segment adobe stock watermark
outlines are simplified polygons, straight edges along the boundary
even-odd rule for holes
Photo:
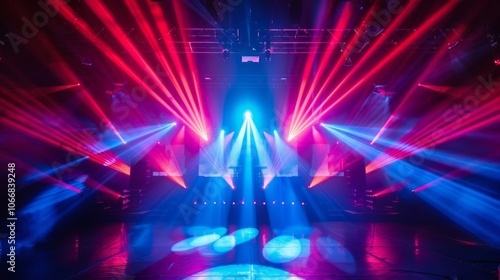
[[[370,13],[373,19],[369,21],[366,25],[365,32],[360,36],[358,41],[354,45],[354,50],[359,53],[370,41],[386,28],[391,22],[394,16],[399,14],[403,11],[403,7],[399,0],[389,0],[385,9],[383,9],[377,12],[371,11]]]
[[[82,163],[81,159],[86,156],[81,156],[90,152],[94,153],[98,152],[92,150],[81,142],[79,142],[76,151],[70,151],[67,153],[65,158],[66,164],[62,164],[57,161],[53,161],[51,165],[53,169],[57,170],[56,175],[57,179],[64,182],[65,174],[70,174],[75,170],[73,169],[77,167]],[[102,141],[103,135],[98,133],[88,128],[82,130],[83,136],[88,139],[93,139],[97,142]],[[104,131],[108,126],[102,119],[99,125],[99,131]],[[60,147],[64,148],[63,143]]]
[[[500,82],[493,81],[492,74],[489,74],[487,78],[480,76],[477,77],[479,84],[475,87],[474,92],[470,94],[466,97],[460,102],[456,102],[452,107],[443,113],[443,119],[447,122],[456,122],[454,128],[456,128],[462,124],[462,120],[468,116],[472,112],[479,108],[480,104],[490,98],[492,93],[495,92],[495,88],[500,88]]]
[[[30,39],[32,39],[37,36],[41,28],[45,27],[49,23],[49,19],[55,17],[59,12],[59,4],[67,4],[70,0],[49,0],[47,1],[43,0],[39,0],[37,3],[40,8],[41,9],[34,13],[33,14],[30,19],[26,17],[21,18],[22,25],[20,34],[12,32],[8,32],[6,35],[15,53],[18,54],[20,50],[19,47],[22,44],[28,44]]]
[[[183,219],[186,224],[191,224],[191,215],[199,215],[201,211],[207,207],[213,200],[220,197],[220,192],[223,187],[218,181],[210,180],[202,192],[198,189],[192,189],[192,198],[193,204],[183,203],[179,204],[178,208]]]
[[[500,82],[494,80],[491,72],[486,78],[481,75],[476,78],[478,82],[473,92],[469,94],[460,101],[453,103],[450,108],[444,111],[442,115],[444,126],[452,125],[451,130],[461,128],[462,123],[468,116],[491,98],[495,92],[500,92]],[[401,179],[400,181],[407,179],[414,173],[416,168],[424,163],[426,159],[430,157],[434,152],[435,148],[440,142],[443,136],[448,133],[441,128],[439,128],[430,133],[430,146],[418,154],[412,154],[409,158],[410,164],[403,164],[398,166],[397,174]],[[398,183],[397,180],[392,179],[386,172],[385,177],[388,184],[392,186]]]
[[[142,85],[137,85],[131,89],[131,93],[122,92],[119,97],[115,98],[112,102],[111,107],[112,112],[122,121],[126,119],[130,116],[132,110],[136,108],[146,99],[148,92]],[[79,143],[75,152],[70,151],[66,156],[66,164],[62,164],[57,161],[52,162],[51,167],[57,170],[56,175],[59,180],[63,180],[64,174],[73,172],[76,167],[80,165],[82,161],[80,159],[90,152],[94,153],[98,152],[92,150],[86,145],[83,143]],[[94,139],[96,143],[102,142],[104,136],[103,133],[98,133],[98,131],[106,131],[109,127],[106,121],[101,119],[96,130],[92,130],[88,128],[82,130],[83,137],[87,139]],[[157,82],[153,80],[150,75],[145,75],[142,80],[145,85],[152,91],[156,90],[159,86]],[[156,65],[156,75],[159,77],[168,77],[167,73],[162,71],[159,64]]]
[[[136,109],[139,105],[141,103],[145,100],[149,93],[142,85],[137,85],[131,90],[130,94],[125,92],[121,92],[120,96],[112,101],[111,108],[114,114],[119,114],[118,117],[120,120],[124,120],[129,117],[132,109]],[[144,84],[152,91],[158,90],[159,84],[155,81],[154,81],[150,75],[145,75],[142,80]],[[160,64],[156,64],[156,73],[155,75],[159,78],[164,77],[168,78],[169,77],[168,73],[163,71],[160,68]]]

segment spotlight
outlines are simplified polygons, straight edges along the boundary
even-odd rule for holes
[[[270,49],[266,49],[264,53],[265,59],[267,61],[271,61],[271,53]]]
[[[351,61],[350,57],[347,57],[344,63],[343,64],[344,67],[351,67],[353,64],[352,59]]]
[[[229,51],[226,47],[225,50],[224,48],[222,52],[223,56],[223,60],[225,61],[228,61],[229,59]]]
[[[83,57],[81,60],[81,64],[85,66],[92,66],[92,62],[90,58],[88,57]]]
[[[374,88],[373,93],[378,94],[384,97],[389,97],[394,95],[395,93],[396,92],[389,91],[385,89],[385,85],[382,85],[374,84]],[[420,84],[419,85],[420,87]]]
[[[452,42],[448,43],[448,49],[450,50],[456,47],[459,43],[459,41],[454,41],[456,42]]]
[[[494,63],[496,66],[500,66],[500,58],[496,58],[495,60],[494,58]]]
[[[247,117],[247,119],[250,118],[251,118],[251,112],[250,111],[246,111],[244,115],[246,119]]]
[[[220,134],[223,135],[225,134],[225,131],[223,130],[221,130]]]

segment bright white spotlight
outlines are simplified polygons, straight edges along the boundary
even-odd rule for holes
[[[251,112],[250,111],[246,111],[244,115],[246,119],[247,118],[251,118]]]
[[[221,130],[220,134],[223,135],[225,134],[225,131],[223,130]]]

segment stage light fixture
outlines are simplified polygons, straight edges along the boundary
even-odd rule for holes
[[[267,61],[271,61],[271,53],[270,49],[266,49],[264,53],[265,59]]]
[[[344,63],[343,64],[344,67],[350,67],[354,64],[353,63],[350,57],[347,57]]]
[[[226,47],[225,50],[224,48],[222,52],[223,56],[223,60],[225,61],[228,61],[229,59],[229,54],[230,54],[228,49]]]
[[[250,117],[251,119],[251,112],[250,111],[246,111],[244,114],[245,118],[249,119]]]
[[[83,57],[81,60],[81,64],[85,66],[92,66],[93,63],[92,62],[90,58],[88,57]]]
[[[395,93],[396,92],[386,90],[385,87],[385,85],[382,85],[374,84],[374,88],[373,93],[378,94],[384,97],[389,97],[394,95]]]

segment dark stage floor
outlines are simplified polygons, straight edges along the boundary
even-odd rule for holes
[[[18,251],[15,279],[495,279],[495,269],[500,259],[500,249],[482,244],[458,230],[447,227],[385,222],[349,222],[343,221],[316,223],[310,228],[290,228],[277,231],[263,225],[256,228],[240,229],[236,227],[210,229],[201,227],[171,226],[159,221],[126,223],[119,222],[91,224],[72,230],[60,237],[32,248],[25,248]]]

